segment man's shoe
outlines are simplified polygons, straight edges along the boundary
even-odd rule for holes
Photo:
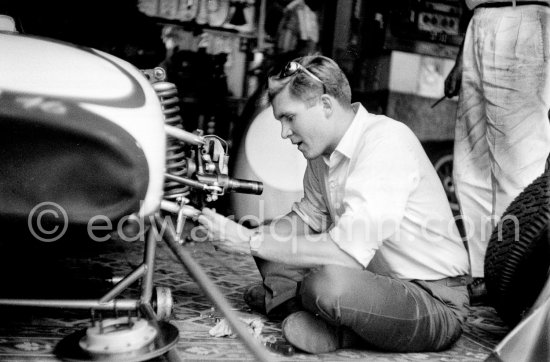
[[[248,288],[244,293],[243,298],[246,304],[253,310],[257,312],[268,316],[269,318],[281,320],[293,313],[301,310],[300,304],[296,298],[292,298],[284,302],[273,309],[268,314],[266,311],[265,296],[266,298],[266,290],[262,283],[258,283],[250,286]]]
[[[246,290],[243,295],[243,298],[246,304],[253,310],[262,314],[266,314],[266,309],[265,300],[266,292],[265,288],[262,283],[258,283],[250,286]]]
[[[306,311],[299,311],[288,316],[282,323],[282,329],[283,335],[288,342],[294,346],[304,351],[314,354],[331,352],[343,348],[350,348],[359,345],[361,338],[348,328],[344,327],[338,328],[329,324],[324,320]]]
[[[475,306],[484,305],[488,305],[488,295],[485,284],[484,278],[474,278],[472,282],[467,286],[469,294],[470,300],[470,305]]]

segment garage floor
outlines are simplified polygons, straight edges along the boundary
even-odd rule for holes
[[[143,243],[109,242],[92,245],[74,245],[64,248],[48,245],[36,245],[17,250],[4,244],[0,245],[0,260],[2,264],[2,296],[69,297],[99,297],[106,286],[106,280],[113,276],[123,276],[141,262]],[[177,344],[177,353],[184,361],[254,361],[253,357],[238,339],[211,337],[208,332],[219,321],[212,312],[212,304],[203,294],[200,288],[187,274],[164,244],[159,244],[155,274],[155,286],[171,287],[174,299],[174,308],[171,323],[179,329],[180,338]],[[0,309],[0,361],[57,361],[53,349],[61,339],[88,326],[90,322],[88,313],[72,310],[68,311],[6,307]],[[452,349],[438,353],[422,353],[400,354],[375,351],[341,350],[333,353],[314,356],[298,352],[292,356],[274,355],[280,361],[323,361],[363,360],[376,361],[483,361],[489,354],[492,348],[504,337],[508,330],[499,319],[492,308],[486,307],[472,308],[463,335]],[[254,263],[249,257],[231,255],[215,251],[208,243],[188,243],[186,247],[223,293],[234,308],[243,313],[252,313],[246,307],[242,299],[242,294],[248,284],[261,280]],[[282,340],[279,321],[264,321],[261,337]],[[126,292],[137,297],[137,285]]]

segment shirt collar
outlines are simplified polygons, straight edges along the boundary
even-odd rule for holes
[[[368,114],[367,110],[358,102],[351,104],[355,112],[355,115],[350,125],[341,139],[337,146],[335,150],[331,155],[331,157],[337,152],[348,158],[351,158],[358,143],[363,136],[362,128],[362,124],[361,120],[365,118]],[[325,160],[326,163],[328,160]]]

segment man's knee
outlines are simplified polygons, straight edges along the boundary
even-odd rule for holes
[[[338,306],[339,301],[342,296],[350,291],[352,281],[345,277],[345,268],[332,265],[326,265],[315,270],[306,275],[302,282],[300,293],[302,304],[306,309],[317,313],[320,308],[324,313],[328,313]]]

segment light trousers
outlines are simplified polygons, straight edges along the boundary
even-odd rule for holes
[[[550,104],[550,8],[534,5],[516,7],[480,8],[475,10],[466,34],[463,52],[463,71],[455,134],[454,157],[454,181],[464,223],[469,250],[472,276],[481,278],[484,274],[484,261],[487,245],[494,227],[508,206],[519,193],[544,171],[545,163],[550,151],[550,127],[548,115]]]

